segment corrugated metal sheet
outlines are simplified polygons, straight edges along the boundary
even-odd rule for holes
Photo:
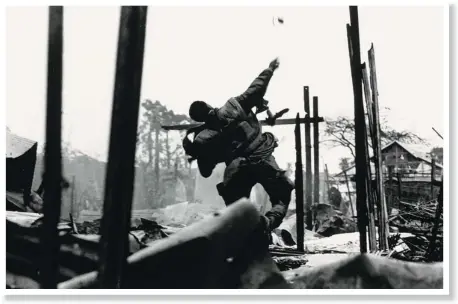
[[[16,158],[22,155],[33,147],[37,142],[18,136],[12,133],[7,131],[6,134],[6,157],[9,158]]]

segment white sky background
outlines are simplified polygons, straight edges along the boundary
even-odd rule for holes
[[[353,116],[353,96],[346,31],[349,15],[348,5],[343,7],[253,8],[149,7],[141,99],[159,100],[177,113],[187,113],[190,102],[197,99],[205,100],[215,106],[221,106],[229,97],[242,93],[275,56],[280,56],[281,64],[271,81],[266,96],[274,112],[288,106],[291,111],[285,116],[294,118],[299,110],[303,116],[303,85],[309,85],[311,97],[318,96],[320,116],[335,118],[340,115]],[[443,121],[443,52],[444,43],[443,8],[423,7],[359,7],[361,47],[362,61],[367,61],[367,53],[373,41],[375,48],[380,107],[390,107],[388,122],[398,130],[407,129],[427,139],[433,145],[443,146],[443,141],[432,131],[431,126],[443,134],[446,127]],[[120,7],[102,8],[64,7],[64,72],[63,111],[64,139],[77,149],[104,161],[107,157]],[[48,7],[26,8],[7,8],[7,124],[14,133],[44,143],[45,125]],[[281,166],[294,161],[294,126],[273,128],[273,133],[282,141],[275,154]],[[322,157],[320,168],[327,162],[330,172],[338,172],[339,157],[347,156],[342,148],[329,149],[322,145],[320,151]],[[286,22],[283,26],[272,26],[272,16],[282,16]]]

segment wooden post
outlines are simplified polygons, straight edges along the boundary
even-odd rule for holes
[[[401,173],[398,172],[397,174],[398,184],[398,200],[401,201],[402,193],[402,182]]]
[[[313,203],[315,204],[319,204],[320,202],[320,183],[319,160],[319,124],[317,118],[318,118],[318,97],[314,96],[313,99],[313,117],[316,118],[314,122],[313,121],[314,137],[314,192],[314,196]]]
[[[372,106],[374,133],[374,162],[376,173],[377,191],[377,195],[379,199],[380,212],[379,213],[379,245],[381,250],[389,250],[388,244],[389,228],[387,206],[385,194],[384,183],[382,168],[381,136],[378,97],[378,91],[376,74],[375,55],[373,44],[368,52],[370,71],[370,80],[372,95]]]
[[[373,145],[375,139],[373,127],[372,104],[369,84],[369,80],[367,72],[366,64],[364,63],[361,65],[362,79],[364,91],[364,95],[366,103],[366,110],[368,117],[368,127],[365,123],[366,147],[367,179],[366,183],[367,195],[368,224],[368,228],[369,248],[370,252],[375,252],[377,248],[376,238],[375,215],[375,205],[378,200],[377,195],[374,191],[372,187],[372,177],[371,164],[369,154],[369,144],[367,134],[367,129],[369,129],[369,134],[370,140]]]
[[[365,150],[366,154],[366,164],[367,164],[366,168],[367,172],[366,183],[366,194],[368,227],[369,252],[373,252],[377,251],[376,233],[375,222],[375,208],[374,210],[375,202],[375,198],[374,194],[372,190],[372,177],[370,165],[369,151],[367,141],[367,132],[365,128],[366,140]]]
[[[355,128],[355,149],[356,189],[358,226],[360,234],[360,249],[361,253],[367,252],[366,227],[367,223],[366,192],[366,182],[367,176],[365,145],[365,137],[364,126],[365,124],[364,109],[362,94],[362,79],[361,70],[360,47],[359,30],[358,11],[357,6],[350,6],[350,14],[351,26],[347,26],[348,34],[352,80],[353,84],[354,102]]]
[[[126,264],[126,259],[129,252],[128,233],[130,226],[133,191],[133,185],[135,174],[134,165],[142,73],[147,12],[147,7],[135,6],[122,6],[121,11],[121,16],[119,32],[115,81],[108,163],[106,173],[104,209],[101,225],[101,248],[99,258],[99,287],[105,289],[121,288],[123,272]]]
[[[351,191],[349,185],[348,177],[346,171],[347,170],[342,171],[344,172],[345,179],[349,198],[349,202],[351,207],[352,217],[355,217],[355,214],[352,202],[351,195]]]
[[[304,252],[304,204],[303,181],[303,172],[302,157],[301,136],[301,132],[300,117],[298,112],[296,117],[295,134],[296,163],[295,174],[295,182],[296,204],[296,216],[297,238],[297,250],[303,252]]]
[[[388,171],[388,183],[390,191],[388,193],[386,201],[388,206],[393,206],[393,199],[394,193],[393,188],[393,166],[389,166],[387,167]],[[384,250],[386,249],[382,248],[383,245],[380,243],[381,248],[379,249]],[[380,219],[380,225],[382,225],[382,221]],[[380,230],[382,230],[381,228]],[[380,237],[382,237],[381,235]]]
[[[306,174],[305,172],[306,198],[305,204],[306,216],[306,226],[308,230],[312,230],[313,224],[312,213],[311,209],[312,205],[312,193],[313,189],[312,180],[311,155],[311,136],[310,123],[305,122],[305,166]],[[309,90],[309,86],[304,86],[304,109],[306,113],[305,119],[307,120],[310,116],[310,109]]]
[[[427,256],[430,261],[432,257],[432,255],[436,246],[436,240],[440,222],[440,218],[443,212],[443,181],[442,181],[439,192],[438,201],[436,208],[435,216],[435,220],[430,241],[429,248],[428,246]]]
[[[374,146],[375,135],[373,114],[372,109],[372,104],[370,87],[368,74],[367,71],[366,63],[363,63],[361,67],[362,69],[362,78],[364,90],[364,95],[366,103],[366,110],[368,117],[368,127],[372,145]]]
[[[57,287],[58,255],[60,247],[57,226],[60,218],[61,208],[62,163],[61,158],[61,127],[62,93],[63,53],[63,6],[50,6],[49,11],[48,52],[47,83],[46,129],[45,168],[43,176],[44,182],[44,216],[41,234],[41,249],[40,280],[41,288],[50,289],[54,289]]]
[[[435,199],[434,198],[434,185],[435,177],[436,167],[435,160],[436,159],[432,158],[431,167],[431,200]]]

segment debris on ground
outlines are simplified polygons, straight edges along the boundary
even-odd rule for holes
[[[279,256],[277,257],[273,257],[273,259],[280,271],[284,271],[298,268],[306,264],[308,260],[305,256]]]
[[[443,260],[443,225],[439,225],[438,232],[436,236],[434,251],[428,254],[428,249],[432,235],[432,232],[435,220],[435,213],[438,202],[435,200],[424,202],[420,201],[416,203],[410,203],[399,201],[399,209],[392,210],[392,215],[389,219],[390,225],[397,228],[399,232],[410,233],[410,237],[403,237],[395,242],[390,240],[392,252],[390,256],[397,259],[408,261],[438,262]],[[440,221],[443,222],[443,216],[441,215]]]

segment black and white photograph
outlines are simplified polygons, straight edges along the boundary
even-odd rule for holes
[[[6,6],[5,37],[5,207],[5,291],[6,295],[73,294],[84,295],[149,294],[230,295],[369,295],[363,290],[392,295],[449,295],[450,220],[450,172],[449,79],[449,7],[445,5],[314,5],[282,6],[280,1],[276,6],[118,5]]]

